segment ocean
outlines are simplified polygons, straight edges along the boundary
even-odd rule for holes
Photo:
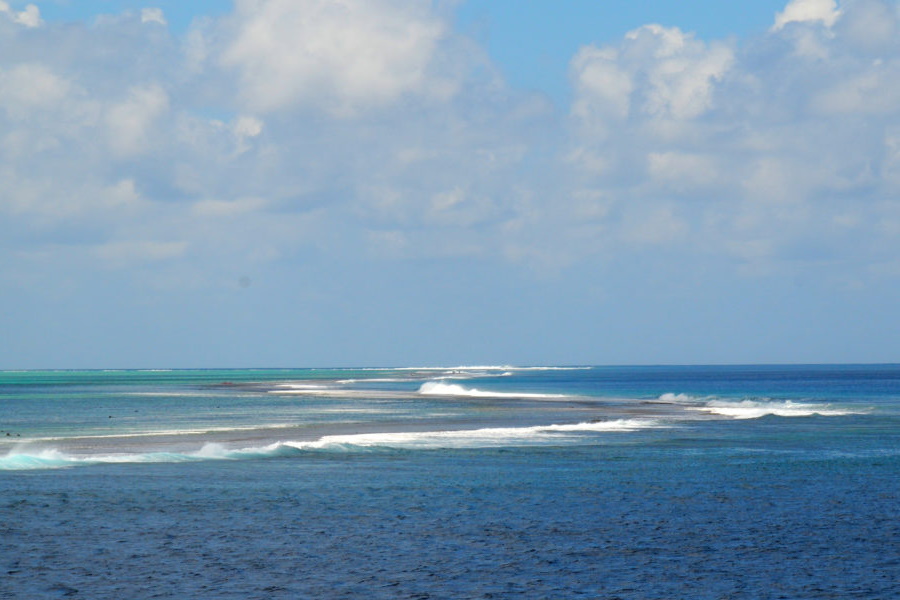
[[[0,598],[369,598],[823,599],[900,599],[900,365],[565,367],[464,366],[448,368],[48,371],[0,371]]]

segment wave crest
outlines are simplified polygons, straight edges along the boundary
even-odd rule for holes
[[[752,400],[734,401],[715,400],[706,403],[706,405],[694,409],[712,414],[727,416],[737,419],[754,419],[768,416],[791,417],[826,416],[843,416],[861,413],[857,410],[839,409],[827,404],[808,404],[789,401],[756,401]]]
[[[326,436],[315,442],[286,442],[287,445],[302,449],[340,449],[363,448],[426,449],[499,447],[530,445],[572,439],[565,434],[582,434],[612,432],[632,432],[640,430],[666,427],[660,421],[648,419],[621,419],[617,420],[564,424],[558,424],[518,427],[485,428],[479,429],[355,434]]]
[[[702,399],[697,397],[682,393],[674,394],[676,393],[664,393],[658,397],[658,401],[666,403],[686,403],[695,402]]]
[[[65,453],[57,449],[46,449],[30,451],[24,450],[15,450],[0,459],[0,470],[24,470],[55,469],[104,464],[176,463],[209,460],[235,460],[261,458],[296,452],[296,450],[280,442],[264,446],[239,449],[231,449],[217,443],[206,443],[199,450],[192,452],[159,452],[95,455],[74,455]]]
[[[565,424],[456,430],[329,435],[313,441],[281,441],[258,447],[230,448],[218,443],[206,443],[198,450],[191,452],[158,452],[100,455],[71,455],[56,449],[26,450],[13,451],[0,459],[0,470],[26,470],[57,469],[106,464],[119,464],[172,463],[223,460],[248,460],[281,456],[290,456],[310,451],[339,452],[362,452],[398,449],[444,449],[523,446],[575,441],[578,437],[594,433],[613,433],[665,427],[661,422],[647,419],[622,419],[618,420]]]
[[[430,381],[421,385],[418,392],[423,395],[452,396],[490,398],[563,398],[567,396],[560,394],[521,393],[513,392],[502,392],[482,390],[475,388],[468,388],[458,384],[452,384],[439,381]]]

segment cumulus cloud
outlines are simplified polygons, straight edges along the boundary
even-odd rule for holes
[[[6,19],[0,68],[0,210],[5,216],[0,232],[35,248],[58,238],[82,245],[87,256],[118,264],[197,266],[291,260],[312,247],[319,257],[377,256],[384,260],[475,256],[560,270],[568,265],[611,261],[664,246],[675,255],[726,257],[738,264],[777,265],[830,255],[797,250],[817,238],[848,265],[885,264],[896,245],[900,183],[900,61],[896,2],[792,0],[770,29],[747,41],[704,39],[678,28],[647,24],[609,44],[585,44],[571,59],[572,105],[556,111],[538,96],[511,90],[475,43],[453,32],[452,21],[433,4],[398,0],[239,0],[230,16],[197,24],[179,40],[164,27],[165,16],[155,8],[90,25],[26,29],[25,17],[0,2],[0,19]]]
[[[675,28],[641,27],[614,45],[585,47],[572,59],[574,135],[568,155],[582,188],[615,200],[601,219],[609,236],[619,230],[625,243],[656,239],[679,243],[695,252],[725,252],[739,262],[774,265],[850,252],[858,258],[862,249],[846,247],[848,237],[868,230],[874,236],[864,245],[873,261],[896,242],[888,233],[869,229],[896,201],[896,123],[900,115],[900,45],[887,41],[896,24],[897,4],[872,0],[849,3],[839,9],[833,1],[797,1],[789,3],[769,31],[741,47],[714,41],[704,42]],[[809,247],[808,239],[817,239],[816,247],[830,246],[829,251],[797,252],[798,247]],[[876,41],[865,43],[865,30],[872,30]],[[668,232],[659,226],[669,219],[673,226]]]
[[[152,83],[128,89],[127,97],[109,107],[106,116],[110,145],[115,153],[120,156],[129,156],[138,154],[145,150],[155,121],[167,111],[169,106],[169,97],[159,84]]]
[[[840,14],[835,0],[791,0],[783,10],[777,14],[772,29],[777,30],[781,29],[790,23],[804,23],[817,22],[829,27],[833,25]]]
[[[604,129],[613,121],[621,121],[633,113],[660,119],[691,119],[701,115],[712,107],[714,84],[725,76],[733,60],[733,51],[728,45],[721,43],[708,44],[676,28],[665,28],[658,25],[648,25],[628,33],[623,43],[616,47],[585,46],[573,58],[571,71],[576,94],[572,113],[585,124]]]
[[[572,62],[573,77],[578,93],[578,98],[573,107],[572,112],[583,120],[589,120],[593,112],[601,118],[605,116],[621,119],[627,117],[631,109],[631,96],[634,86],[631,75],[617,64],[618,52],[611,48],[600,49],[593,46],[588,46],[579,50]]]
[[[336,114],[351,114],[372,106],[381,106],[408,94],[432,93],[441,83],[429,79],[429,67],[437,45],[444,34],[445,24],[428,11],[428,4],[381,0],[239,0],[236,4],[233,39],[228,44],[222,57],[223,64],[238,71],[240,79],[240,96],[247,107],[261,112],[307,106],[321,108]]]
[[[11,9],[7,2],[0,0],[0,14],[4,14],[14,22],[30,28],[40,27],[43,23],[39,8],[33,4],[28,4],[23,11],[17,12]]]
[[[7,70],[0,68],[0,104],[11,118],[18,119],[25,118],[36,111],[53,109],[66,99],[71,92],[68,81],[43,64],[37,63],[16,64]]]
[[[642,111],[655,116],[669,116],[679,119],[687,119],[699,116],[711,107],[713,84],[724,76],[732,62],[732,50],[722,43],[706,44],[695,40],[693,35],[686,34],[676,28],[666,28],[656,25],[649,25],[626,34],[625,50],[628,61],[633,65],[644,65],[643,74],[646,81]]]
[[[141,19],[142,23],[155,23],[161,25],[167,25],[167,21],[164,14],[163,10],[159,8],[143,8],[141,12]]]

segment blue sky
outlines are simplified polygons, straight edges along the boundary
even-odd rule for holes
[[[900,284],[900,6],[893,0],[710,2],[541,1],[261,0],[144,3],[120,0],[49,0],[33,3],[5,0],[0,12],[0,368],[265,367],[469,364],[614,364],[898,361]]]

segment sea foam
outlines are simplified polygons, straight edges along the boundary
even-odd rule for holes
[[[15,450],[0,459],[0,470],[23,470],[56,469],[107,464],[175,463],[220,460],[247,460],[280,456],[288,456],[310,451],[343,452],[401,449],[440,449],[521,446],[573,441],[576,437],[597,433],[631,432],[646,429],[665,427],[662,422],[646,419],[620,419],[614,420],[567,424],[556,424],[522,427],[485,428],[470,430],[427,431],[353,434],[325,436],[314,441],[280,441],[260,446],[233,448],[217,443],[206,443],[198,450],[190,452],[160,452],[83,455],[67,454],[57,449]]]
[[[129,464],[193,462],[207,460],[236,460],[262,458],[288,453],[295,453],[297,449],[279,442],[263,446],[234,449],[215,443],[206,443],[198,450],[191,452],[159,452],[86,455],[71,455],[56,449],[26,450],[15,450],[0,459],[0,470],[21,470],[56,469],[105,464]]]
[[[468,388],[458,384],[451,384],[439,381],[430,381],[421,385],[418,392],[423,395],[452,396],[489,398],[563,398],[567,396],[560,394],[523,393],[513,392],[503,392],[483,390],[475,388]]]
[[[697,397],[682,393],[674,394],[676,393],[664,393],[658,397],[658,402],[669,403],[688,403],[695,402],[702,399]]]
[[[667,426],[657,420],[643,419],[620,419],[616,420],[565,424],[557,424],[520,427],[488,428],[469,430],[455,430],[375,433],[326,436],[314,442],[288,442],[284,444],[301,449],[343,449],[379,447],[401,449],[435,449],[501,447],[552,443],[565,440],[570,443],[572,435],[609,432],[630,432]]]
[[[753,419],[771,415],[782,417],[841,416],[861,413],[857,410],[839,409],[826,404],[814,404],[798,403],[790,401],[758,401],[750,400],[736,401],[714,400],[701,407],[695,407],[694,410],[740,419]]]

